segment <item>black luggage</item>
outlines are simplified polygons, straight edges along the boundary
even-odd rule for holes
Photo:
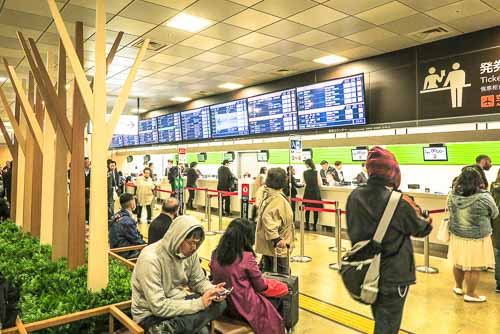
[[[299,319],[299,280],[297,276],[289,275],[279,274],[277,268],[277,256],[275,253],[273,264],[274,273],[267,272],[263,273],[263,277],[269,279],[274,279],[281,282],[286,284],[288,287],[288,294],[279,298],[282,303],[282,310],[281,314],[284,320],[284,323],[287,330],[291,331],[296,324],[298,323]],[[287,248],[287,258],[289,262],[290,257],[289,248]],[[287,268],[290,268],[289,264]]]

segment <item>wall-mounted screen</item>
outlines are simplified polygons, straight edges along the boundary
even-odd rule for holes
[[[248,99],[249,131],[250,135],[259,134],[264,134],[284,132],[297,130],[297,113],[295,97],[295,89],[285,90],[253,97]]]
[[[247,105],[245,99],[241,99],[225,103],[210,106],[211,126],[211,134],[212,138],[219,138],[241,136],[248,135],[248,122]]]
[[[328,81],[297,88],[297,97],[299,126],[299,130],[316,129],[322,128],[337,127],[366,124],[366,114],[364,92],[364,78],[363,74],[360,74],[352,76]]]
[[[269,159],[269,151],[267,150],[262,150],[264,151],[257,152],[257,161],[260,162],[267,162]]]
[[[112,138],[112,139],[111,143],[110,148],[118,148],[123,147],[123,140],[121,135],[114,134]]]
[[[182,140],[188,141],[210,139],[210,109],[209,106],[195,109],[181,112],[182,130]]]
[[[197,156],[197,161],[200,162],[206,162],[207,158],[207,153],[205,153],[201,152],[203,153],[198,153]]]
[[[233,152],[225,152],[223,155],[223,159],[226,160],[228,160],[230,162],[234,161],[235,157],[235,153]]]
[[[312,150],[310,149],[303,149],[302,152],[302,160],[304,161],[308,159],[312,159],[313,157]]]
[[[122,135],[123,146],[126,147],[131,146],[135,146],[139,145],[139,136],[137,135]]]
[[[181,122],[181,118],[180,113],[171,113],[166,115],[160,116],[158,118],[158,130],[159,142],[162,143],[177,142],[182,140]]]
[[[448,161],[447,147],[445,146],[439,146],[435,147],[424,147],[423,150],[424,157],[424,161]]]
[[[367,160],[368,154],[368,149],[352,149],[351,152],[352,157],[352,161],[361,161],[363,162]]]
[[[141,145],[146,144],[153,144],[158,143],[157,120],[156,118],[149,118],[151,119],[147,119],[139,120],[138,127],[139,125],[139,142]]]
[[[137,135],[138,133],[138,116],[136,115],[121,115],[119,119],[118,123],[115,129],[114,134],[119,135]],[[110,114],[107,114],[106,117],[108,120]]]

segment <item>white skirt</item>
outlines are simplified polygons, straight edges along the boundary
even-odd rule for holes
[[[450,238],[448,252],[448,259],[452,262],[454,266],[464,271],[478,271],[485,270],[488,268],[495,268],[495,263],[494,252],[491,235],[485,237],[480,239],[474,239],[462,238],[450,233]]]

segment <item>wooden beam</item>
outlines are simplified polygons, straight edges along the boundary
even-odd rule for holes
[[[25,138],[22,134],[22,132],[14,114],[4,93],[2,88],[0,86],[0,98],[2,102],[5,111],[11,123],[14,133],[15,136],[19,145],[24,152],[25,149]]]
[[[74,73],[76,81],[80,89],[85,106],[91,120],[93,119],[94,107],[94,98],[88,82],[82,65],[79,61],[74,47],[62,17],[57,7],[55,0],[47,0],[48,2],[49,8],[61,40],[64,46]]]
[[[128,330],[132,332],[132,334],[142,334],[144,333],[144,329],[140,327],[140,326],[131,319],[122,311],[115,306],[110,306],[110,312],[113,317],[114,317],[122,323]]]
[[[36,119],[35,115],[20,81],[13,66],[9,66],[5,58],[4,59],[5,65],[10,77],[12,85],[16,93],[20,100],[22,108],[21,108],[27,120],[28,126],[35,141],[41,151],[43,147],[43,133]]]
[[[107,140],[104,145],[109,145],[113,136],[116,126],[119,120],[121,114],[127,102],[133,83],[135,79],[136,75],[146,51],[149,44],[149,39],[145,39],[145,40],[136,58],[125,83],[114,106],[111,116],[107,124],[108,128]]]
[[[16,327],[19,333],[20,334],[28,334],[28,333],[22,321],[19,316],[17,316],[16,321]]]
[[[19,183],[23,181],[19,181],[19,175],[24,174],[24,161],[21,159],[24,157],[22,148],[20,149],[21,145],[18,141],[16,136],[14,136],[14,140],[15,156],[13,157],[12,178],[12,183],[11,202],[11,218],[13,218],[18,226],[22,225],[22,208],[20,213],[18,209]],[[16,96],[15,102],[14,113],[13,119],[17,125],[19,123],[20,109],[20,104]],[[19,136],[21,133],[19,130]],[[21,188],[24,189],[24,186]],[[9,108],[10,111],[10,105]]]
[[[15,156],[15,151],[14,146],[10,137],[7,131],[3,121],[0,118],[0,129],[2,133],[7,146],[11,156],[13,160]]]
[[[123,31],[120,31],[115,39],[113,44],[106,58],[106,72],[107,74],[112,63],[117,51],[123,37],[124,33]]]
[[[31,195],[32,211],[31,215],[32,219],[31,228],[31,234],[36,237],[40,238],[41,231],[42,207],[42,198],[46,196],[46,194],[43,190],[42,186],[43,178],[43,156],[42,151],[35,146],[33,154],[32,173],[32,191]],[[44,107],[42,98],[39,89],[36,90],[35,108],[35,112],[37,120],[42,129],[44,126]]]

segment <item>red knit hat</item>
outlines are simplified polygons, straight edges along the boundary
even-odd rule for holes
[[[385,185],[393,187],[398,190],[401,182],[401,175],[398,162],[393,154],[389,151],[383,148],[376,146],[369,151],[368,156],[366,163],[366,166],[369,177],[384,181]]]

